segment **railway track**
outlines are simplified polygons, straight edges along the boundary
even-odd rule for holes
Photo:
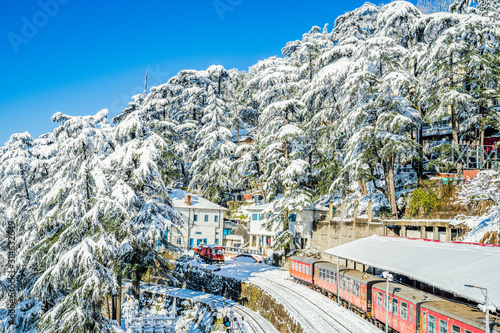
[[[312,305],[324,314],[329,318],[333,320],[338,325],[335,325],[325,320],[325,322],[337,332],[341,333],[342,332],[358,333],[351,330],[345,325],[333,316],[316,304],[307,298],[291,288],[272,280],[261,276],[257,278],[267,281],[267,282],[280,287],[298,296],[304,300],[308,303]],[[311,321],[305,317],[304,318],[313,329],[317,325],[311,323]],[[341,329],[337,326],[341,326],[344,330]]]
[[[235,302],[230,300],[225,300],[225,307],[229,307],[235,311],[233,312],[241,318],[245,318],[244,325],[242,320],[238,321],[239,332],[244,333],[278,333],[278,331],[269,323],[266,325],[261,324],[261,321],[266,320]],[[205,294],[199,298],[198,301],[203,303],[210,304],[214,302],[222,308],[223,300],[219,295],[219,297],[209,294]],[[196,298],[194,297],[189,297],[186,295],[171,293],[167,291],[162,291],[160,294],[168,295],[172,297],[187,298]],[[154,290],[149,289],[148,291],[152,293],[159,293]],[[251,331],[247,330],[248,327]]]

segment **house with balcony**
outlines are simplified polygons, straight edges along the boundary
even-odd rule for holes
[[[324,220],[328,212],[329,208],[311,202],[303,211],[289,214],[289,230],[296,235],[295,244],[295,248],[306,249],[312,248],[312,240],[314,224],[320,220]],[[265,211],[269,208],[269,204],[258,203],[244,208],[249,212],[250,216],[249,235],[250,233],[250,246],[258,249],[262,249],[265,252],[269,253],[277,233],[283,229],[275,223],[269,231],[266,227],[264,221]]]
[[[169,189],[168,194],[174,206],[180,214],[183,220],[184,224],[181,228],[169,230],[167,238],[170,243],[182,249],[191,249],[202,244],[222,244],[223,236],[223,214],[227,209],[202,197],[180,189]]]

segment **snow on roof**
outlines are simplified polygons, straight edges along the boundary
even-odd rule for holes
[[[168,194],[171,199],[173,204],[175,208],[195,209],[216,210],[227,210],[227,209],[217,204],[196,195],[180,189],[170,189]],[[188,193],[191,195],[191,205],[187,205],[185,202],[185,197]]]
[[[248,137],[252,138],[252,135],[255,129],[255,127],[250,127],[248,128],[240,128],[239,131],[239,140],[241,141],[245,141]],[[231,133],[231,141],[232,141],[236,142],[238,139],[238,130],[232,130]]]
[[[268,208],[270,204],[268,203],[258,203],[251,205],[243,207],[247,210],[249,210],[262,211]],[[323,211],[327,211],[330,209],[329,208],[318,204],[310,203],[306,206],[305,206],[303,210],[312,210]]]
[[[372,236],[341,245],[324,252],[327,254],[358,262],[395,273],[406,276],[479,303],[484,303],[484,297],[480,289],[467,287],[464,285],[472,285],[487,288],[490,301],[500,310],[500,265],[500,246],[471,243],[445,242],[417,239],[381,236]]]

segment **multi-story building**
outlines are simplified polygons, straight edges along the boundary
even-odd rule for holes
[[[202,244],[222,244],[223,234],[223,214],[227,209],[219,205],[199,196],[180,189],[169,189],[168,194],[172,201],[173,205],[178,211],[183,219],[184,225],[178,229],[171,229],[167,237],[170,243],[184,249],[191,249]]]
[[[320,220],[323,220],[328,212],[328,208],[320,205],[315,205],[311,203],[300,212],[289,214],[289,230],[295,234],[297,238],[295,243],[298,248],[307,249],[311,248],[312,235],[314,223]],[[250,212],[250,223],[249,227],[250,231],[250,246],[262,249],[270,249],[277,233],[282,230],[282,226],[274,224],[269,231],[264,224],[264,212],[270,205],[259,203],[244,208]]]

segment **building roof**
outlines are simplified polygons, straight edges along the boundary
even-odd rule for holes
[[[268,208],[270,204],[268,203],[257,203],[252,205],[247,206],[243,207],[248,210],[261,211],[262,211]],[[325,207],[318,204],[310,203],[309,202],[308,206],[304,207],[303,210],[310,210],[323,211],[327,211],[330,209],[327,207]]]
[[[168,194],[171,199],[173,204],[175,208],[193,209],[204,210],[227,210],[227,209],[217,204],[210,201],[199,196],[180,189],[170,189]],[[191,205],[187,205],[185,202],[185,195],[191,194]]]
[[[383,236],[372,236],[341,245],[325,251],[326,254],[358,262],[405,276],[479,303],[484,303],[484,297],[480,289],[467,287],[464,285],[472,285],[487,288],[490,301],[494,303],[497,309],[500,305],[500,290],[498,286],[500,282],[500,246],[469,243],[446,242]]]
[[[240,128],[239,131],[239,140],[240,142],[244,141],[249,138],[253,138],[253,133],[255,129],[255,127],[250,127],[248,128]],[[238,130],[232,130],[231,133],[232,136],[231,141],[234,142],[238,142]]]

